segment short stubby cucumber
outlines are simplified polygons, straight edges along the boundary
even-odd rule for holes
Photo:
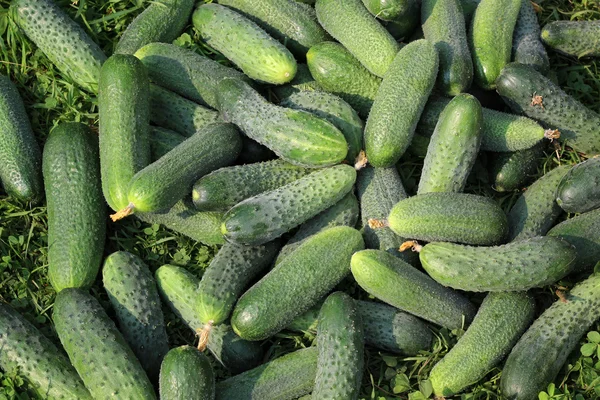
[[[544,156],[544,149],[546,146],[540,144],[531,148],[514,152],[496,153],[491,154],[491,159],[489,162],[490,181],[495,191],[502,192],[508,192],[524,188],[529,180],[537,171],[540,159]]]
[[[319,170],[277,189],[255,196],[243,201],[235,206],[226,213],[222,225],[221,230],[226,240],[241,244],[252,245],[259,245],[275,239],[335,204],[351,191],[356,179],[356,171],[348,165],[340,165]]]
[[[277,101],[281,101],[293,94],[303,91],[308,91],[323,90],[312,76],[307,64],[298,64],[297,68],[297,72],[293,80],[285,85],[275,86],[271,88],[271,92],[275,95]]]
[[[545,44],[554,50],[564,54],[574,56],[579,58],[600,56],[600,45],[597,39],[600,34],[600,21],[554,21],[544,26],[541,32],[541,37]]]
[[[459,329],[470,323],[475,314],[476,309],[468,300],[458,293],[437,283],[427,275],[396,257],[386,252],[378,250],[365,250],[353,254],[351,262],[351,271],[356,281],[365,291],[388,304],[434,323],[450,329]]]
[[[388,167],[394,165],[404,153],[410,144],[420,117],[435,82],[438,71],[438,55],[434,45],[426,40],[418,40],[407,45],[398,53],[385,77],[377,94],[367,121],[364,136],[366,154],[370,164],[376,167]],[[420,68],[412,68],[416,64]]]
[[[208,358],[202,353],[196,349],[190,346],[184,345],[170,350],[166,355],[160,368],[159,391],[161,400],[214,400],[215,392],[215,379],[213,369]]]
[[[548,232],[548,236],[554,236],[563,238],[573,245],[574,245],[577,252],[577,257],[575,263],[575,269],[579,271],[592,268],[600,261],[600,210],[595,210],[574,217],[558,224]]]
[[[540,38],[540,27],[536,13],[530,0],[522,0],[522,4],[519,13],[513,34],[512,51],[512,60],[519,63],[531,65],[543,74],[547,73],[550,67],[548,55]]]
[[[176,132],[159,127],[151,126],[150,129],[149,136],[151,152],[151,160],[155,161],[163,156],[186,140],[186,137]]]
[[[584,213],[600,207],[600,158],[591,158],[571,168],[561,181],[556,192],[556,202],[562,209],[570,213]]]

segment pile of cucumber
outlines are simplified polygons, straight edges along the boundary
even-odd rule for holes
[[[600,257],[600,141],[600,115],[563,91],[549,76],[547,48],[574,57],[600,56],[600,22],[553,22],[540,29],[534,5],[528,0],[227,0],[208,3],[185,0],[157,0],[140,13],[119,38],[110,57],[52,0],[12,0],[9,17],[56,66],[63,78],[98,98],[97,130],[77,122],[57,123],[40,151],[18,90],[8,77],[0,76],[0,176],[5,194],[34,205],[46,201],[48,217],[48,278],[57,293],[52,318],[62,350],[7,304],[0,304],[0,368],[19,372],[42,399],[211,399],[232,400],[359,399],[365,368],[365,346],[410,357],[433,346],[432,326],[466,330],[455,346],[432,369],[429,378],[436,399],[455,396],[503,364],[499,387],[506,399],[532,400],[554,380],[571,352],[600,315],[600,273],[592,272]],[[127,217],[165,226],[204,244],[222,246],[200,279],[182,267],[167,264],[153,272],[140,257],[126,252],[104,253],[107,226]],[[317,334],[313,346],[265,361],[263,342],[284,330]],[[170,308],[198,337],[197,347],[170,348],[162,306]],[[584,161],[574,166],[560,164],[529,185],[551,144],[571,147]],[[172,43],[190,23],[203,45],[229,61],[224,63]],[[575,286],[561,289],[552,307],[537,310],[532,288],[553,287],[566,276]],[[414,194],[406,191],[396,166],[408,155],[423,169]],[[488,155],[491,187],[474,192],[467,184],[480,155]],[[114,321],[88,289],[101,278],[115,316]],[[508,212],[491,193],[525,190]],[[230,378],[215,379],[214,359],[230,371]],[[473,292],[487,293],[482,303],[474,299]],[[488,102],[497,91],[504,103]]]

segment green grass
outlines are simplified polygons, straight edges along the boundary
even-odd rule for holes
[[[44,206],[32,207],[0,194],[0,301],[8,302],[53,340],[58,343],[51,321],[54,292],[47,279],[47,220]],[[52,127],[62,121],[80,121],[91,126],[97,125],[97,104],[95,98],[80,90],[60,73],[10,21],[7,14],[9,1],[0,0],[0,73],[8,74],[17,85],[26,105],[34,129],[41,146]],[[415,357],[395,356],[369,350],[361,397],[365,399],[421,399],[430,397],[431,391],[427,378],[432,367],[453,345],[462,332],[452,332],[436,329],[436,340],[432,349]],[[166,263],[181,265],[200,276],[218,248],[205,246],[155,225],[151,226],[131,218],[109,226],[106,255],[118,250],[129,251],[142,257],[153,270]],[[60,5],[87,30],[107,54],[111,54],[117,38],[127,25],[150,1],[122,1],[80,0],[73,2],[59,0]],[[581,341],[582,347],[573,353],[560,375],[542,399],[585,399],[600,398],[600,325]],[[600,62],[576,60],[551,53],[552,69],[555,77],[564,89],[600,113]],[[538,2],[542,9],[541,24],[558,19],[600,19],[600,1],[548,0]],[[282,332],[264,344],[267,359],[309,344],[315,339],[311,334],[300,335]],[[468,191],[497,197],[508,210],[520,193],[499,194],[492,192],[485,168],[485,160],[483,156],[470,179]],[[29,399],[27,385],[15,370],[0,373],[0,399]],[[497,399],[500,368],[495,368],[480,382],[458,397],[462,399]],[[171,345],[194,344],[194,334],[165,308],[165,313]],[[560,148],[560,161],[553,151],[540,160],[539,175],[561,163],[574,164],[582,158],[572,150]],[[419,178],[421,159],[406,159],[401,162],[400,169],[408,190],[414,192]],[[190,27],[176,43],[223,61],[222,57],[197,42],[197,35]],[[535,292],[540,310],[557,300],[552,286]],[[357,298],[368,298],[350,279],[340,286]],[[98,279],[92,290],[112,316],[102,285]],[[573,279],[558,283],[570,288],[577,280]],[[215,364],[219,378],[227,375],[226,371]],[[480,303],[482,296],[475,296],[473,300]]]

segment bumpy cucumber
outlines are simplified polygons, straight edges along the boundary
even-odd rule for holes
[[[194,26],[198,31],[204,42],[222,54],[236,65],[249,77],[255,80],[273,84],[283,84],[292,80],[296,73],[297,67],[296,61],[290,51],[253,22],[245,17],[227,7],[213,3],[201,5],[195,10],[192,17]]]
[[[428,241],[446,241],[477,245],[490,245],[502,243],[508,232],[508,225],[505,213],[493,199],[470,194],[454,193],[429,193],[408,198],[397,203],[389,214],[388,221],[390,228],[398,235],[413,239]]]
[[[43,151],[43,172],[47,202],[48,222],[48,275],[51,283],[57,292],[68,287],[80,287],[85,288],[91,286],[99,270],[104,248],[107,215],[101,189],[98,147],[98,141],[82,123],[63,123],[50,132]]]
[[[152,126],[151,125],[149,135],[150,135],[151,159],[152,161],[156,161],[181,143],[186,140],[186,137],[179,134],[179,133],[158,127]]]
[[[100,48],[86,33],[79,25],[65,14],[56,3],[50,0],[14,0],[10,7],[12,19],[63,74],[72,80],[83,89],[93,92],[97,92],[100,68],[106,57]]]
[[[544,26],[541,32],[541,37],[545,44],[554,50],[567,55],[571,55],[579,58],[591,56],[600,56],[600,45],[597,39],[600,34],[600,21],[555,21]]]
[[[319,352],[317,362],[317,370],[314,388],[312,394],[313,398],[318,399],[342,398],[352,400],[358,399],[361,384],[364,365],[364,337],[363,322],[353,299],[343,292],[336,292],[328,296],[321,308],[319,315],[319,322],[317,336],[317,347]]]
[[[303,91],[323,90],[312,76],[307,64],[298,64],[297,68],[297,72],[293,80],[287,84],[273,87],[271,89],[275,96],[277,101],[281,101],[294,94]]]
[[[16,311],[7,304],[0,304],[0,346],[2,350],[0,354],[0,367],[6,372],[18,370],[19,374],[28,381],[30,388],[42,398],[55,399],[72,399],[91,400],[92,398],[75,370],[63,353],[48,339]]]
[[[462,192],[478,155],[482,136],[482,109],[478,100],[470,94],[459,94],[450,101],[440,116],[437,126],[431,138],[418,187],[418,194],[434,192]]]
[[[556,192],[556,202],[562,209],[570,213],[584,213],[600,207],[600,158],[592,158],[577,165],[570,169],[561,181]]]
[[[2,136],[0,143],[0,181],[8,194],[24,201],[36,202],[43,197],[43,188],[41,172],[41,152],[34,135],[23,103],[16,88],[9,78],[0,74],[0,129]]]
[[[118,251],[108,256],[105,261],[102,272],[104,286],[117,317],[120,329],[124,337],[152,381],[158,379],[162,359],[169,350],[168,341],[159,295],[151,272],[141,259],[133,254],[122,251]]]
[[[555,226],[548,232],[548,236],[554,236],[563,238],[573,245],[574,245],[577,252],[577,257],[575,263],[575,269],[579,271],[592,267],[600,260],[600,210],[595,210],[577,216],[567,220]]]
[[[58,293],[55,300],[53,318],[56,330],[61,342],[67,353],[71,362],[94,398],[111,398],[117,394],[121,398],[157,399],[151,383],[135,355],[123,337],[97,300],[91,295],[78,288],[67,288]]]
[[[369,12],[378,18],[387,21],[393,21],[398,20],[407,13],[411,6],[412,0],[361,0]]]
[[[540,159],[543,157],[545,147],[542,143],[531,148],[514,152],[498,153],[492,154],[489,168],[490,174],[490,180],[494,189],[499,192],[504,192],[513,191],[525,187],[528,181],[536,172],[538,168]]]
[[[208,358],[202,353],[195,348],[188,346],[183,346],[172,349],[168,352],[164,358],[160,371],[159,390],[161,400],[214,400],[215,392],[215,379],[213,369]]]
[[[513,35],[512,50],[512,60],[519,63],[531,65],[544,75],[549,71],[549,59],[546,51],[540,39],[540,28],[537,16],[531,1],[527,0],[522,0],[522,4],[519,13]]]
[[[316,171],[304,177],[272,191],[261,194],[243,201],[235,206],[226,213],[220,230],[228,241],[249,245],[259,245],[277,238],[331,206],[343,198],[352,188],[356,179],[356,171],[348,165],[340,165]]]
[[[428,276],[396,257],[386,252],[378,250],[366,250],[355,253],[352,257],[351,264],[352,274],[359,285],[370,294],[390,305],[437,324],[452,329],[461,328],[470,322],[475,314],[475,307],[464,297],[451,289],[443,287]]]
[[[434,366],[429,377],[435,395],[440,397],[453,395],[460,392],[466,387],[482,378],[507,355],[524,331],[528,328],[534,317],[535,305],[534,299],[525,293],[490,293],[485,298],[469,328],[447,355]]]

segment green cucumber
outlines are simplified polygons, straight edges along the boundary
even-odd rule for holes
[[[420,260],[424,269],[431,277],[442,285],[465,291],[477,292],[500,291],[520,291],[551,284],[559,280],[573,270],[575,264],[576,252],[574,247],[566,241],[553,237],[546,237],[538,236],[500,246],[484,247],[475,247],[450,243],[430,243],[424,246],[420,252]]]
[[[353,254],[351,261],[351,271],[357,283],[370,294],[388,304],[426,320],[450,329],[459,329],[469,324],[476,312],[475,307],[464,297],[451,289],[443,287],[428,276],[400,259],[386,252],[378,250],[364,250]]]
[[[71,362],[94,398],[112,398],[116,396],[120,398],[157,399],[151,383],[135,355],[113,322],[106,313],[96,298],[80,289],[74,288],[67,288],[58,293],[55,299],[53,317],[55,328],[62,344],[68,355]]]
[[[600,304],[600,274],[595,274],[576,285],[572,290],[546,310],[542,314],[529,328],[513,348],[504,366],[499,386],[503,395],[508,399],[536,399],[539,392],[546,389],[548,384],[554,379],[569,355],[578,345],[581,337],[587,332],[599,316],[598,311]]]
[[[398,235],[413,239],[428,241],[445,241],[476,245],[491,245],[503,242],[508,232],[508,225],[505,213],[494,200],[478,195],[458,193],[429,193],[408,198],[397,203],[391,211],[388,218],[389,227]]]
[[[470,21],[477,7],[481,1],[482,0],[460,0],[462,10],[465,17],[465,21]]]
[[[524,114],[560,130],[560,139],[578,151],[590,155],[600,154],[600,115],[586,107],[574,98],[566,93],[557,85],[530,66],[516,63],[506,65],[497,81],[497,91],[515,113]]]
[[[8,77],[0,74],[0,129],[2,136],[0,143],[0,180],[7,194],[24,201],[38,202],[43,196],[43,187],[41,171],[41,152],[34,135],[22,100],[17,89]]]
[[[199,5],[193,13],[193,24],[203,41],[222,54],[238,67],[250,78],[259,81],[274,84],[283,84],[292,80],[296,73],[297,63],[290,51],[253,22],[237,12],[219,4],[210,3]]]
[[[540,27],[536,13],[531,0],[522,0],[522,2],[513,35],[512,50],[512,60],[519,63],[531,65],[541,73],[546,75],[549,70],[549,60],[548,55],[540,38]]]
[[[560,53],[573,56],[580,58],[587,57],[595,57],[600,56],[600,46],[597,39],[600,34],[600,21],[554,21],[544,26],[541,32],[541,38],[545,44]]]
[[[156,161],[181,143],[186,140],[186,137],[179,134],[179,133],[162,128],[153,126],[150,126],[150,134],[151,160]]]
[[[141,259],[133,254],[121,251],[110,254],[106,259],[102,270],[104,287],[115,312],[121,332],[136,356],[152,381],[158,378],[162,360],[169,350],[168,341],[159,295],[151,272]]]
[[[533,320],[535,309],[535,303],[532,297],[524,293],[491,293],[486,296],[471,325],[457,343],[434,367],[431,371],[429,377],[435,396],[441,397],[454,395],[482,378],[508,354],[514,345]]]
[[[94,281],[99,270],[104,248],[107,215],[101,188],[99,159],[97,138],[81,123],[64,123],[59,125],[50,132],[43,151],[43,172],[47,203],[48,221],[48,277],[54,289],[58,292],[67,287],[89,288]]]
[[[0,304],[0,346],[2,350],[0,354],[0,368],[7,373],[15,371],[29,383],[29,387],[41,398],[54,399],[68,399],[91,400],[92,398],[75,370],[63,352],[57,348],[55,344],[47,338],[15,310],[7,304]]]
[[[584,213],[600,207],[600,158],[591,158],[571,168],[561,181],[556,192],[556,202],[565,211],[571,213]]]
[[[407,45],[399,52],[386,75],[376,96],[364,132],[365,149],[368,160],[375,167],[388,167],[394,165],[405,152],[411,141],[418,121],[424,108],[435,82],[438,71],[438,54],[433,44],[425,40],[418,40]],[[419,64],[419,68],[412,67]]]
[[[348,266],[352,254],[365,246],[362,237],[354,228],[341,226],[328,229],[318,233],[309,238],[242,296],[234,309],[231,320],[234,331],[242,338],[255,341],[268,338],[286,327],[296,316],[301,314],[314,305],[350,272]],[[336,252],[330,251],[334,245]]]
[[[363,4],[371,14],[384,21],[394,21],[399,20],[407,14],[415,1],[411,0],[362,0]]]
[[[492,154],[489,168],[491,185],[497,192],[508,192],[524,188],[529,180],[537,171],[540,160],[544,155],[544,149],[546,146],[540,144],[531,148],[514,152],[496,153]]]
[[[319,170],[272,191],[263,193],[243,201],[232,208],[226,213],[221,227],[222,232],[226,240],[241,244],[252,245],[259,245],[275,239],[335,204],[351,191],[356,178],[356,171],[348,165],[340,165]]]
[[[574,217],[558,224],[548,232],[548,236],[554,236],[563,238],[573,245],[574,245],[577,252],[577,257],[575,263],[575,271],[581,271],[594,266],[600,259],[600,210],[595,210]]]
[[[409,2],[409,7],[404,14],[394,21],[383,21],[381,22],[392,36],[397,40],[405,40],[410,41],[410,37],[420,25],[420,6],[419,1],[411,0]],[[402,43],[400,43],[401,47]]]
[[[215,394],[215,379],[213,369],[208,358],[202,353],[196,349],[190,346],[182,346],[171,349],[165,356],[160,369],[160,400],[214,400]]]
[[[100,48],[87,34],[78,23],[74,22],[53,0],[15,0],[11,2],[10,11],[12,19],[24,32],[31,41],[45,54],[61,73],[82,88],[93,93],[97,92],[100,69],[106,57]]]
[[[349,399],[358,400],[362,379],[364,364],[364,336],[363,323],[353,299],[343,292],[336,292],[328,296],[321,308],[319,315],[319,321],[317,337],[317,347],[319,352],[317,360],[317,372],[312,397],[316,399]]]
[[[466,185],[468,177],[475,163],[481,145],[483,120],[482,113],[482,107],[476,98],[468,94],[458,94],[448,104],[440,116],[437,126],[431,138],[418,187],[418,194],[422,194],[434,192],[462,192]]]
[[[276,102],[280,102],[295,93],[306,91],[322,90],[322,89],[312,76],[307,64],[298,64],[297,68],[297,72],[293,80],[287,84],[273,87],[271,89],[276,98]]]

